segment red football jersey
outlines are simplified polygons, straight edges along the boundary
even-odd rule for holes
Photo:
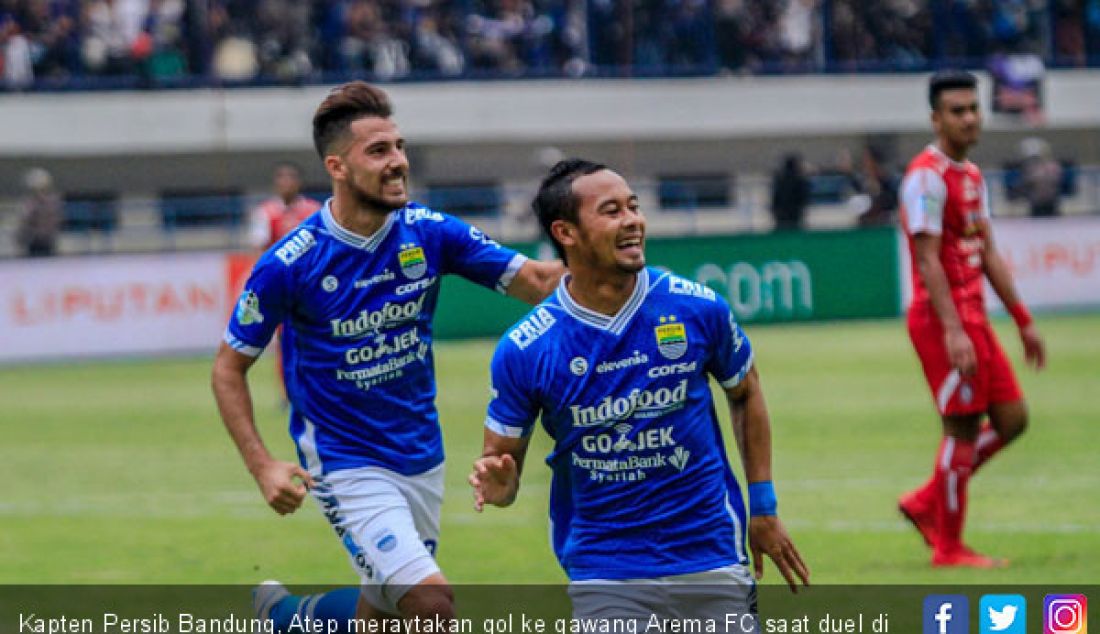
[[[303,196],[299,196],[287,206],[280,197],[274,197],[264,201],[255,210],[250,233],[250,241],[254,247],[264,249],[268,248],[277,242],[308,217],[321,208],[322,204],[315,200]]]
[[[969,322],[982,322],[986,320],[982,263],[982,254],[985,232],[989,230],[989,211],[988,192],[979,168],[971,161],[958,162],[951,159],[935,146],[930,145],[913,159],[909,165],[900,192],[900,218],[908,240],[911,262],[913,294],[911,309],[918,308],[931,310],[928,292],[918,270],[913,241],[914,234],[925,233],[941,236],[940,258],[960,319]]]

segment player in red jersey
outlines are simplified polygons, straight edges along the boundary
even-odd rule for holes
[[[987,279],[1017,324],[1028,364],[1040,370],[1045,362],[1045,347],[1027,309],[1018,296],[1010,272],[995,247],[991,230],[988,193],[979,168],[967,159],[968,150],[978,141],[981,125],[975,76],[962,71],[942,71],[930,78],[929,97],[936,140],[911,161],[901,187],[901,222],[907,235],[912,265],[913,298],[908,313],[908,330],[943,422],[944,437],[937,455],[932,477],[921,487],[900,497],[899,510],[915,525],[933,551],[932,566],[997,567],[1007,562],[975,553],[962,542],[969,477],[990,458],[1024,431],[1028,417],[1026,404],[1011,367],[989,323],[983,297],[983,277]]]
[[[250,245],[260,253],[271,247],[294,229],[303,221],[322,207],[322,203],[301,194],[301,170],[295,163],[281,162],[275,166],[273,174],[273,187],[275,195],[259,204],[252,214],[248,236]],[[284,407],[287,403],[283,373],[281,346],[273,345],[276,380],[280,402]]]
[[[273,188],[276,195],[265,200],[253,211],[249,231],[249,242],[251,246],[262,251],[272,246],[304,220],[321,208],[322,204],[301,194],[301,169],[293,163],[284,162],[275,166],[273,177]]]

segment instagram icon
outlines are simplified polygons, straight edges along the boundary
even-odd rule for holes
[[[1079,594],[1059,594],[1055,595],[1046,595],[1044,599],[1044,634],[1087,634],[1087,600],[1085,595]]]

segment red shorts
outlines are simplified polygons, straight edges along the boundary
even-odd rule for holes
[[[988,322],[962,324],[974,347],[977,361],[977,370],[970,377],[962,377],[959,372],[951,367],[940,322],[923,311],[909,311],[908,330],[939,412],[943,415],[968,415],[986,412],[991,404],[1022,400],[1023,395],[1011,366]]]

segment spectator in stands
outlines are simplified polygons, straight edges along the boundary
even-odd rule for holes
[[[246,81],[255,78],[260,70],[258,52],[253,36],[249,16],[230,0],[213,0],[207,9],[207,33],[212,46],[211,70],[214,77],[228,81]]]
[[[493,0],[487,4],[485,14],[474,12],[467,16],[466,24],[471,60],[477,68],[495,70],[516,75],[525,69],[522,57],[523,41],[534,15],[534,10],[530,3],[525,0]]]
[[[795,152],[784,156],[781,168],[777,171],[773,178],[771,201],[771,209],[776,230],[797,230],[802,228],[805,211],[810,199],[810,184],[802,157]]]
[[[82,5],[80,28],[82,41],[81,52],[85,70],[92,74],[115,75],[133,74],[136,70],[135,56],[143,56],[147,42],[139,38],[148,10],[148,0],[86,0]]]
[[[62,200],[54,188],[51,174],[42,168],[33,168],[24,175],[24,183],[28,193],[23,202],[22,213],[16,234],[16,242],[27,257],[43,257],[55,255],[63,218]]]
[[[29,41],[29,50],[35,78],[64,78],[80,68],[78,41],[76,34],[75,6],[67,0],[58,1],[44,0],[24,0],[20,17],[23,31]]]
[[[310,44],[311,2],[298,2],[290,0],[259,0],[256,4],[256,38],[261,74],[285,81],[296,81],[308,75],[313,70],[309,52]]]
[[[1021,152],[1022,156],[1020,192],[1030,204],[1030,214],[1035,217],[1046,217],[1060,215],[1060,196],[1063,177],[1063,169],[1060,163],[1053,158],[1050,145],[1042,139],[1030,136],[1021,142]]]
[[[340,44],[341,59],[346,71],[370,70],[375,78],[386,79],[405,77],[411,72],[410,45],[393,32],[396,21],[387,20],[379,3],[372,0],[352,0],[346,8],[344,19],[344,36]]]
[[[448,77],[461,75],[465,69],[466,62],[464,53],[457,43],[458,39],[453,23],[446,18],[441,10],[430,8],[417,16],[414,30],[413,53],[413,65],[415,69],[434,71]]]
[[[745,0],[715,0],[714,9],[714,25],[719,67],[727,71],[737,71],[742,69],[748,64],[748,45],[747,38],[750,32],[748,11]]]
[[[149,0],[149,7],[138,42],[134,48],[137,58],[142,64],[142,73],[152,81],[176,78],[186,75],[188,70],[187,53],[187,45],[183,23],[185,8],[183,0]]]
[[[273,171],[273,184],[274,196],[264,201],[253,211],[250,221],[249,240],[250,246],[262,251],[273,245],[309,216],[321,208],[321,203],[301,194],[302,182],[301,170],[295,163],[283,162],[276,165]]]
[[[29,86],[34,81],[33,66],[30,42],[23,32],[22,27],[14,14],[0,12],[0,69],[2,73],[4,87],[19,89]]]
[[[781,14],[778,34],[786,63],[797,67],[812,61],[815,51],[817,36],[815,31],[818,21],[817,0],[787,0]]]

